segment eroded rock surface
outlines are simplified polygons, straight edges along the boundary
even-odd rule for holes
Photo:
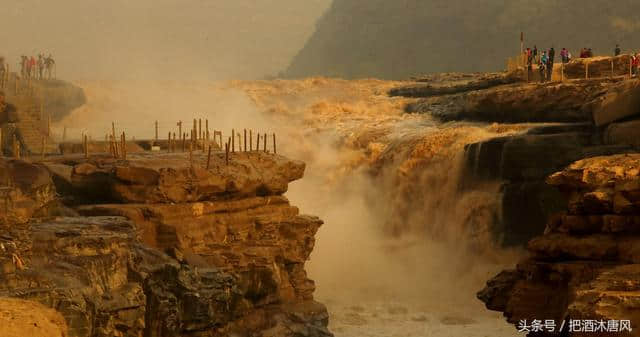
[[[483,90],[477,90],[453,95],[427,98],[408,105],[407,111],[417,113],[429,113],[445,121],[458,120],[467,120],[506,123],[545,122],[591,122],[592,118],[591,107],[588,103],[602,95],[606,92],[610,84],[623,81],[619,78],[606,79],[580,80],[562,83],[554,82],[542,84],[516,84],[500,86]]]
[[[88,160],[78,157],[52,159],[40,167],[52,191],[54,180],[63,200],[84,216],[31,218],[29,222],[9,227],[2,237],[0,297],[16,297],[37,301],[60,312],[67,322],[70,336],[145,336],[154,337],[187,336],[329,336],[327,308],[313,300],[314,283],[307,277],[304,266],[314,246],[314,235],[323,222],[318,218],[299,214],[283,195],[289,182],[302,177],[305,164],[271,154],[254,152],[232,154],[228,167],[220,154],[211,157],[210,168],[206,170],[206,157],[199,153],[190,163],[187,154],[164,155],[132,154],[128,160],[115,160],[98,156]]]
[[[18,160],[7,160],[0,158],[0,224],[9,225],[27,222],[33,215],[55,199],[55,188],[49,173],[44,167]]]
[[[583,320],[629,320],[633,323],[640,321],[639,291],[638,278],[640,271],[640,252],[637,247],[640,230],[640,154],[629,154],[590,158],[576,162],[564,170],[550,176],[547,182],[558,188],[567,196],[569,203],[567,210],[550,219],[544,234],[530,241],[528,247],[530,256],[519,264],[515,270],[503,272],[488,282],[486,288],[477,295],[492,310],[503,311],[509,322],[516,324],[521,320],[554,319],[558,322],[566,319]],[[609,332],[595,333],[591,332],[583,335],[598,336],[609,336]],[[629,335],[637,336],[639,329],[635,329]],[[583,336],[579,332],[571,336]]]

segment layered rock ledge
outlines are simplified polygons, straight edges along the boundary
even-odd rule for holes
[[[640,252],[637,248],[640,236],[640,154],[626,154],[584,159],[549,177],[547,182],[564,193],[569,201],[567,209],[549,220],[544,234],[531,240],[528,245],[529,257],[519,263],[515,269],[502,272],[487,283],[487,287],[477,294],[485,304],[489,310],[502,311],[509,322],[516,324],[523,320],[530,322],[535,319],[574,320],[629,320],[637,325],[640,320],[640,282]],[[610,336],[609,332],[572,332],[570,336]],[[627,335],[638,336],[639,330],[635,329]]]
[[[190,160],[188,154],[136,154],[123,161],[97,156],[87,159],[76,157],[61,157],[38,165],[23,163],[44,172],[50,189],[60,194],[53,199],[61,201],[44,212],[34,212],[29,221],[14,221],[6,226],[6,234],[0,237],[1,249],[0,296],[33,300],[59,311],[65,319],[69,336],[329,336],[327,308],[313,300],[314,283],[307,277],[304,266],[314,246],[314,235],[323,222],[316,217],[303,215],[284,196],[288,183],[302,177],[305,164],[272,154],[251,152],[232,154],[228,166],[223,155],[214,153],[206,170],[207,157],[199,153]],[[13,179],[16,171],[0,170]]]

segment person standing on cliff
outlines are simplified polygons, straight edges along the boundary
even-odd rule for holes
[[[49,54],[49,56],[44,59],[46,60],[44,60],[47,73],[47,77],[48,79],[52,79],[52,74],[55,63],[54,59],[53,59],[51,54]]]
[[[15,137],[20,145],[23,153],[30,155],[31,153],[25,143],[23,135],[17,125],[19,118],[16,107],[12,104],[5,101],[5,93],[0,90],[0,126],[4,139],[1,145],[2,149],[2,153],[6,156],[10,156],[13,155],[13,150],[12,146],[14,142],[10,141]]]
[[[528,47],[526,52],[527,58],[527,81],[530,82],[533,76],[533,54],[531,49],[529,48]]]
[[[562,48],[561,52],[560,53],[562,63],[564,64],[568,63],[568,50],[566,48]]]
[[[39,54],[38,57],[37,65],[38,71],[38,79],[42,80],[43,78],[44,80],[44,56],[43,54]]]
[[[540,60],[539,65],[540,79],[541,83],[544,83],[546,80],[546,69],[548,61],[548,58],[545,50],[543,53]]]
[[[553,68],[555,59],[555,52],[554,47],[551,47],[548,54],[547,73],[548,73],[547,78],[548,81],[551,81],[553,72]]]
[[[619,56],[621,54],[621,50],[618,43],[617,45],[616,43],[616,47],[614,51],[614,56]]]

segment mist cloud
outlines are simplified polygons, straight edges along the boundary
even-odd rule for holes
[[[313,32],[316,21],[329,5],[331,0],[252,0],[248,1],[222,0],[159,0],[61,1],[25,0],[4,3],[2,7],[4,14],[0,22],[0,55],[6,56],[15,70],[20,54],[52,53],[57,60],[59,77],[75,79],[181,79],[194,80],[253,79],[275,74],[284,68]]]

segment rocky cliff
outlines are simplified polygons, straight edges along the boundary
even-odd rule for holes
[[[205,156],[195,155],[191,164],[186,155],[168,155],[132,154],[127,161],[95,156],[88,160],[72,157],[53,159],[39,165],[15,161],[0,166],[0,171],[38,211],[6,222],[6,233],[0,239],[3,248],[0,296],[34,300],[59,311],[65,319],[71,336],[331,336],[327,329],[328,314],[325,307],[313,300],[314,282],[308,279],[304,267],[314,246],[314,235],[323,222],[317,218],[300,214],[283,195],[289,182],[302,178],[305,164],[276,155],[253,152],[232,154],[228,166],[223,156],[214,154],[207,170]],[[18,183],[25,179],[13,168],[21,164],[40,175],[43,187],[37,190]],[[7,205],[10,212],[23,208],[19,203]]]
[[[568,320],[591,321],[629,320],[636,324],[640,318],[638,304],[638,263],[640,259],[636,248],[640,226],[640,154],[630,154],[590,158],[576,162],[564,170],[550,176],[547,182],[564,193],[569,201],[566,209],[549,220],[544,234],[531,240],[528,245],[529,257],[519,263],[515,269],[502,272],[487,283],[487,287],[477,295],[490,310],[503,311],[509,322],[517,324],[524,320],[531,322],[535,319],[552,319],[559,323],[563,321],[568,322],[563,333],[573,336],[607,336],[620,330],[594,330],[581,325],[575,326],[570,333]],[[629,335],[637,336],[639,330],[635,329]]]

